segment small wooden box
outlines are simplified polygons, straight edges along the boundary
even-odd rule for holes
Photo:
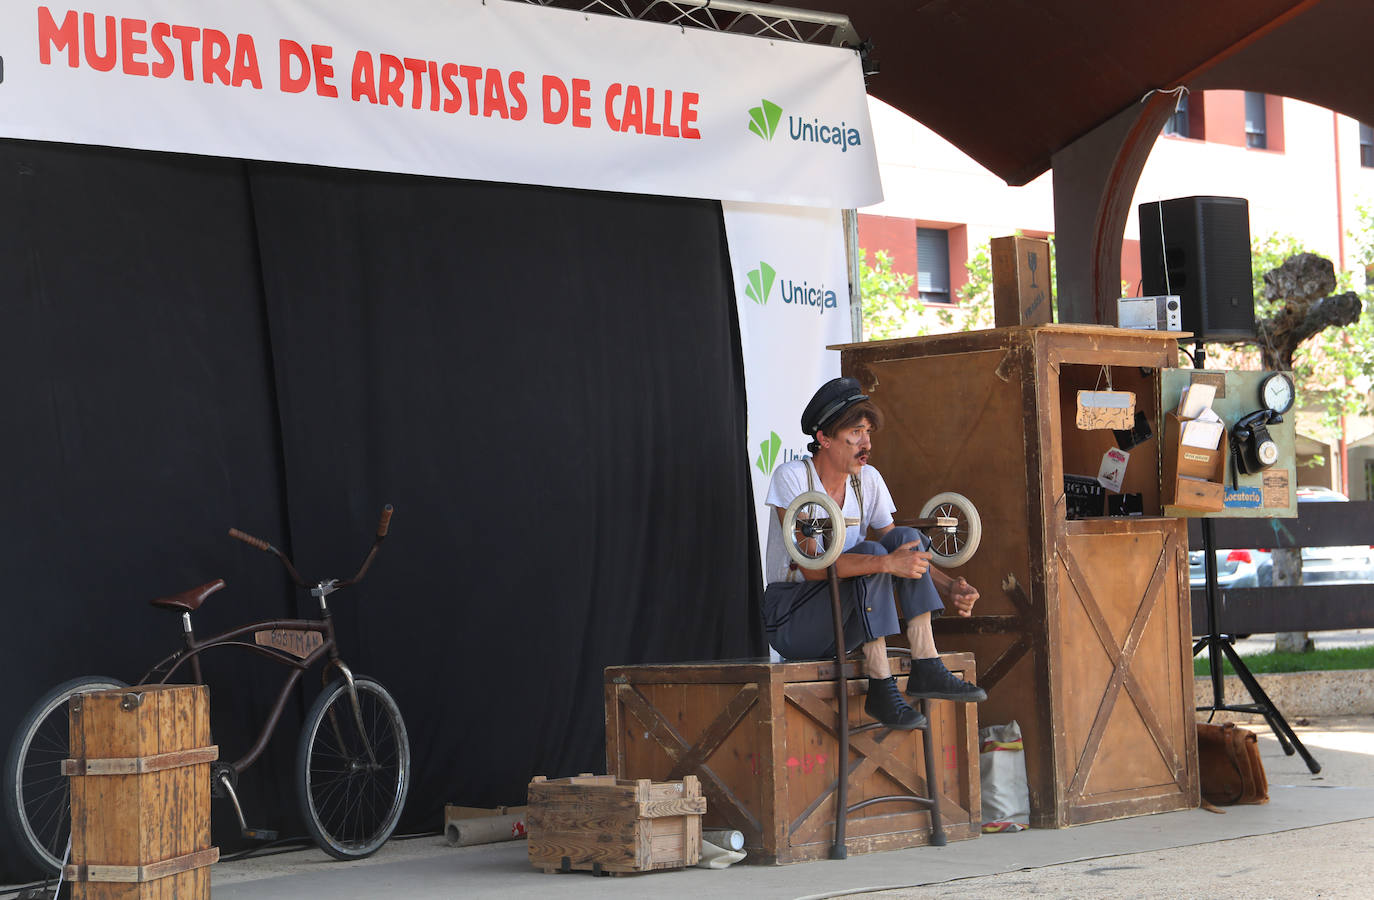
[[[990,249],[993,279],[994,319],[997,327],[1046,324],[1051,322],[1053,293],[1051,275],[1050,248],[1048,240],[1018,236],[992,238]]]
[[[130,900],[210,897],[210,865],[218,859],[218,849],[210,845],[210,764],[219,754],[210,741],[207,688],[202,685],[160,685],[94,692],[75,696],[70,703],[70,759],[63,762],[63,774],[71,776],[72,847],[66,877],[72,881],[72,900]]]
[[[829,661],[770,663],[766,659],[608,668],[605,675],[608,768],[621,777],[673,778],[699,776],[709,804],[704,825],[742,831],[750,863],[778,864],[828,858],[833,840],[837,765],[835,662]],[[937,776],[947,840],[976,838],[982,829],[975,706],[938,701],[932,703]],[[900,795],[928,796],[920,733],[881,730],[851,736],[848,803]],[[877,802],[848,816],[845,845],[852,854],[928,844],[931,814],[908,801]],[[859,661],[848,661],[845,671],[851,727],[872,722],[863,712],[866,684]],[[974,657],[969,653],[942,654],[945,664],[955,673],[973,682]],[[910,663],[907,657],[893,657],[891,667],[903,685]]]
[[[589,869],[597,873],[629,873],[694,866],[701,858],[701,818],[707,807],[697,778],[689,775],[679,781],[655,783],[647,779],[618,781],[613,775],[584,775],[551,781],[537,775],[528,787],[528,853],[531,864],[548,872]]]
[[[1162,501],[1165,506],[1195,511],[1214,512],[1224,509],[1224,481],[1229,439],[1226,429],[1222,428],[1219,446],[1213,450],[1182,445],[1181,434],[1184,421],[1176,413],[1170,412],[1165,415],[1164,454],[1162,480]]]

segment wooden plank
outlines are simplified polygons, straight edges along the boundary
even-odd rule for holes
[[[219,848],[214,847],[145,865],[129,866],[98,865],[66,866],[64,876],[67,880],[75,882],[144,883],[164,878],[218,862],[220,853]]]
[[[639,803],[637,815],[642,818],[678,817],[691,814],[696,815],[704,814],[706,810],[706,799],[702,797],[691,798],[682,797],[675,799],[653,800]]]
[[[1341,546],[1361,544],[1374,545],[1374,501],[1354,501],[1350,502],[1307,502],[1297,504],[1298,517],[1283,519],[1251,519],[1219,518],[1213,519],[1216,549],[1238,549]],[[1197,549],[1203,546],[1200,522],[1196,518],[1188,521],[1188,540],[1190,548]]]
[[[1218,628],[1222,633],[1235,634],[1268,633],[1288,631],[1316,631],[1374,627],[1374,584],[1317,584],[1298,587],[1288,586],[1221,590],[1218,600]],[[1191,616],[1192,634],[1201,635],[1207,632],[1205,591],[1201,588],[1191,588]]]
[[[144,757],[89,759],[64,759],[61,764],[62,774],[66,776],[83,775],[91,776],[143,774],[218,760],[218,745],[212,745],[208,747],[162,753]]]

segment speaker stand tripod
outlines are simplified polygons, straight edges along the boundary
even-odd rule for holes
[[[1314,775],[1322,768],[1302,743],[1273,702],[1264,691],[1233,646],[1234,635],[1219,633],[1218,612],[1219,591],[1217,581],[1214,521],[1205,515],[1200,522],[1203,538],[1207,631],[1193,646],[1194,657],[1203,649],[1208,650],[1209,668],[1212,691],[1212,705],[1195,707],[1198,712],[1243,712],[1261,715],[1277,738],[1285,754],[1290,756],[1297,752]],[[1223,654],[1249,694],[1252,702],[1247,704],[1225,704],[1222,660]],[[1199,341],[1196,345],[1193,361],[1196,368],[1203,368],[1205,359],[1203,344]]]

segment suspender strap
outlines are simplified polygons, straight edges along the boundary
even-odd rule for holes
[[[859,510],[859,515],[858,519],[850,518],[845,519],[846,528],[853,525],[862,525],[864,521],[864,501],[860,474],[850,474],[850,485],[856,497]],[[812,460],[808,457],[803,460],[807,476],[807,491],[814,491],[816,478]]]

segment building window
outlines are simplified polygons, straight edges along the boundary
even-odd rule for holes
[[[1190,137],[1189,116],[1189,99],[1187,94],[1183,93],[1178,99],[1174,113],[1166,122],[1161,133],[1171,135],[1185,138]]]
[[[1248,148],[1263,149],[1268,147],[1266,121],[1266,98],[1263,93],[1245,92],[1245,118],[1246,140]]]
[[[1360,161],[1362,167],[1374,167],[1374,127],[1364,123],[1359,124]]]
[[[1365,486],[1366,498],[1374,499],[1374,460],[1366,459],[1364,463]]]
[[[951,303],[949,255],[949,236],[946,230],[917,227],[917,286],[921,300],[930,303]]]

